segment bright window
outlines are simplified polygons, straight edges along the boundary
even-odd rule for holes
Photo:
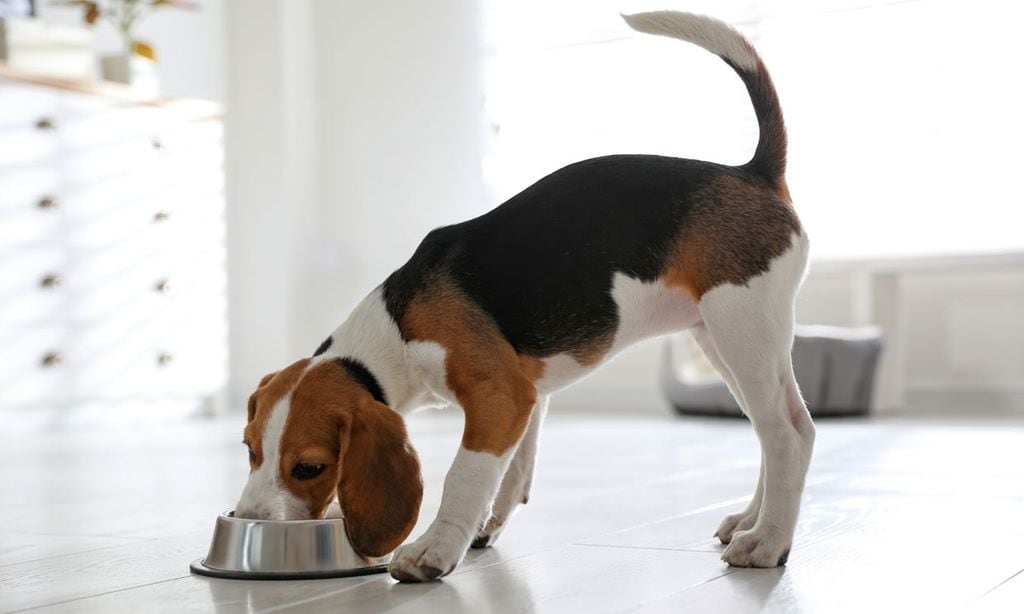
[[[825,1],[689,1],[677,8],[706,12],[736,24],[755,43],[773,73],[790,130],[789,184],[818,258],[836,258],[1024,251],[1024,83],[1021,79],[1024,42],[1018,31],[1024,11],[1019,3],[995,0]],[[644,9],[641,5],[577,0],[556,2],[491,0],[487,20],[486,109],[494,130],[485,164],[485,179],[501,201],[554,169],[582,158],[613,153],[655,153],[739,164],[749,159],[756,142],[756,124],[742,83],[723,62],[692,45],[631,33],[616,14]]]

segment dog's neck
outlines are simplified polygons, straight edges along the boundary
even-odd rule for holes
[[[344,322],[332,333],[330,346],[316,359],[345,357],[357,360],[376,378],[390,407],[402,415],[428,403],[429,392],[412,370],[406,352],[406,346],[398,327],[389,314],[384,303],[382,288],[378,287],[359,303]]]

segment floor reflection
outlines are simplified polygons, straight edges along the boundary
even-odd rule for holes
[[[400,584],[385,574],[355,578],[297,581],[240,581],[193,576],[194,580],[206,582],[215,611],[223,614],[267,612],[289,609],[305,612],[376,611],[401,612],[472,612],[476,614],[507,612],[508,595],[517,595],[519,603],[516,611],[528,614],[535,612],[531,589],[518,573],[481,573],[481,567],[473,564],[477,553],[470,553],[463,569],[473,573],[456,573],[441,581],[419,584]]]

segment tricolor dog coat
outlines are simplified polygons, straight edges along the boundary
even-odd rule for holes
[[[815,431],[795,382],[790,357],[794,325],[794,298],[806,270],[808,242],[790,200],[785,178],[786,135],[778,99],[766,68],[748,41],[727,25],[707,17],[664,11],[625,16],[632,29],[691,42],[721,57],[744,80],[761,130],[753,158],[741,167],[652,155],[616,155],[582,161],[558,170],[483,216],[429,232],[409,261],[373,290],[311,356],[265,377],[250,400],[245,435],[252,471],[236,510],[238,516],[271,519],[318,518],[336,496],[343,511],[350,541],[364,556],[377,557],[395,551],[389,570],[399,581],[430,581],[453,571],[469,547],[488,547],[529,494],[540,428],[550,395],[588,374],[620,350],[644,339],[688,328],[725,381],[754,426],[762,448],[761,476],[749,507],[724,519],[716,534],[727,547],[722,556],[730,565],[768,567],[784,563],[790,548]],[[401,416],[420,407],[447,403],[460,405],[466,418],[461,446],[446,478],[438,517],[421,537],[402,546],[416,522],[422,491],[419,465]]]

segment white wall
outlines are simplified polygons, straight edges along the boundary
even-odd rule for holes
[[[309,301],[296,333],[304,351],[311,351],[359,300],[410,257],[421,239],[432,228],[466,219],[486,211],[480,169],[482,78],[479,57],[479,8],[473,0],[437,0],[427,3],[387,0],[372,2],[318,2],[313,33],[316,59],[318,204],[317,223],[308,237]]]
[[[408,258],[421,238],[432,227],[466,218],[484,210],[479,162],[482,93],[477,4],[470,0],[441,0],[429,3],[406,3],[393,0],[340,3],[323,0],[235,0],[228,5],[229,74],[227,119],[232,378],[232,399],[241,404],[261,375],[310,354],[358,301]]]
[[[295,261],[293,231],[303,203],[289,192],[299,183],[295,162],[312,158],[307,146],[288,138],[289,117],[296,117],[304,107],[294,108],[294,100],[286,94],[286,76],[304,60],[288,34],[296,25],[288,10],[298,11],[307,5],[299,0],[286,4],[278,0],[240,0],[230,3],[227,48],[230,68],[227,92],[228,109],[225,126],[228,266],[229,272],[230,382],[232,402],[243,406],[249,390],[264,373],[281,367],[291,351],[290,323],[295,292],[292,286],[293,271],[301,265]]]

